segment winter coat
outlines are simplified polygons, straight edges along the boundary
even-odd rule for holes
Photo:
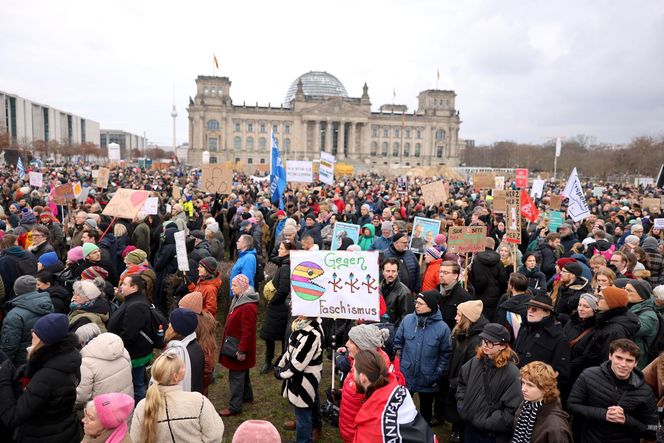
[[[543,403],[539,410],[535,421],[530,440],[531,442],[554,443],[573,443],[573,440],[569,422],[569,415],[563,410],[559,399],[547,403]],[[515,427],[519,419],[523,406],[523,402],[515,414]]]
[[[458,412],[462,420],[481,431],[493,434],[502,441],[511,435],[513,423],[516,411],[522,400],[520,377],[519,369],[513,362],[509,362],[504,366],[500,368],[495,367],[494,361],[485,356],[481,358],[475,357],[462,366],[459,376],[456,394]]]
[[[558,258],[553,248],[546,243],[543,243],[537,247],[536,251],[540,253],[541,259],[541,271],[545,274],[547,282],[556,272],[556,262]]]
[[[531,362],[536,361],[542,361],[552,366],[558,373],[557,383],[559,387],[566,387],[570,380],[570,350],[568,342],[564,335],[562,326],[558,323],[553,315],[551,315],[536,323],[530,323],[526,321],[522,324],[517,338],[514,344],[514,349],[519,357],[518,367],[522,367]]]
[[[469,275],[469,280],[475,289],[474,298],[483,301],[483,315],[492,322],[498,302],[501,296],[507,290],[507,275],[505,269],[500,260],[500,255],[494,251],[490,250],[486,250],[476,254]]]
[[[255,249],[249,249],[245,251],[239,252],[237,260],[232,268],[230,276],[230,282],[236,276],[242,274],[246,276],[249,280],[249,285],[254,287],[254,279],[257,267],[257,258]]]
[[[52,245],[49,241],[45,241],[43,242],[37,246],[31,246],[29,249],[35,257],[35,258],[39,259],[43,254],[50,252],[56,252],[55,248]]]
[[[203,394],[204,388],[205,366],[205,355],[200,345],[196,340],[196,333],[194,332],[179,339],[174,339],[167,342],[165,349],[173,351],[187,366],[184,379],[179,383],[183,390],[189,392],[198,392]]]
[[[412,292],[416,293],[420,291],[420,269],[419,262],[414,252],[409,249],[403,252],[397,252],[392,243],[384,252],[384,259],[393,258],[397,259],[399,262],[399,276],[401,280],[410,290]]]
[[[184,392],[179,385],[166,386],[158,385],[159,390],[164,401],[164,407],[160,408],[157,420],[156,442],[186,442],[217,443],[222,441],[224,430],[224,423],[212,404],[207,398],[198,392]],[[142,442],[147,440],[143,434],[143,426],[146,400],[142,399],[136,406],[131,423],[130,435],[133,442]]]
[[[32,339],[32,329],[37,320],[49,313],[53,312],[53,305],[48,293],[33,292],[29,292],[16,297],[7,303],[10,308],[2,324],[2,329],[0,333],[0,351],[4,352],[16,367],[26,362],[27,354],[26,348],[31,345]]]
[[[304,226],[301,231],[300,238],[301,238],[308,234],[313,238],[315,244],[317,244],[321,250],[323,247],[321,229],[322,228],[320,224],[316,222],[310,227]]]
[[[137,292],[126,297],[124,302],[120,306],[111,316],[107,326],[108,332],[111,332],[121,337],[125,348],[129,353],[131,360],[140,359],[152,354],[153,346],[140,332],[149,333],[151,326],[151,320],[150,305],[145,294]]]
[[[584,370],[575,383],[569,396],[568,403],[568,409],[582,425],[582,442],[595,443],[613,442],[618,443],[639,442],[641,438],[654,440],[658,422],[656,401],[651,388],[644,382],[642,373],[635,368],[627,381],[618,382],[611,369],[611,362],[607,361],[598,366],[592,367]],[[626,419],[625,425],[608,422],[605,417],[607,407],[617,405],[623,408]]]
[[[111,393],[124,393],[133,397],[132,369],[130,357],[120,337],[111,333],[103,333],[86,344],[81,351],[82,360],[80,381],[76,390],[76,407],[79,409],[84,407],[86,402],[100,394]]]
[[[289,338],[287,349],[277,365],[275,373],[279,379],[283,379],[282,395],[287,398],[290,404],[296,407],[302,408],[313,407],[322,375],[323,361],[323,333],[318,319],[311,319],[292,332]]]
[[[650,343],[652,344],[658,333],[659,322],[655,308],[654,299],[650,298],[639,303],[629,305],[629,311],[635,314],[638,318],[640,326],[636,334],[631,338],[639,347],[641,351],[637,366],[639,369],[643,369],[649,362],[648,352]]]
[[[380,288],[380,292],[385,302],[387,314],[390,322],[396,327],[398,327],[404,317],[414,311],[414,298],[406,285],[402,283],[398,277],[392,284],[388,284],[386,280],[383,280]]]
[[[361,234],[358,241],[358,244],[363,251],[368,251],[373,243],[375,236],[375,226],[371,223],[367,223],[362,226],[361,230]],[[369,236],[364,236],[364,232],[365,228],[369,230],[370,234]]]
[[[247,370],[255,366],[256,360],[256,334],[257,314],[259,298],[259,294],[251,288],[246,292],[238,296],[235,296],[231,303],[231,308],[225,323],[221,343],[223,344],[227,336],[236,338],[240,340],[236,350],[246,354],[246,358],[243,362],[220,354],[219,362],[225,367],[234,371],[242,371]]]
[[[532,290],[533,289],[537,289],[541,290],[546,291],[546,277],[544,273],[540,271],[539,266],[536,266],[533,270],[529,270],[525,265],[519,266],[517,272],[525,275],[528,279],[528,288]]]
[[[421,293],[430,290],[437,289],[440,284],[439,272],[443,259],[436,259],[427,264],[423,278],[421,289]]]
[[[406,379],[408,388],[412,392],[436,392],[440,389],[438,382],[448,365],[451,356],[450,329],[443,320],[439,308],[426,317],[415,313],[408,314],[401,323],[398,329],[393,343],[394,349],[401,350],[401,370]]]
[[[116,236],[111,232],[107,232],[103,238],[99,240],[98,246],[100,250],[102,259],[98,265],[101,266],[109,272],[108,280],[115,285],[118,277],[117,266],[118,248]]]
[[[369,250],[383,251],[388,248],[389,248],[393,241],[392,237],[386,238],[382,236],[375,236],[372,244]]]
[[[285,334],[289,317],[290,308],[287,302],[287,298],[290,293],[290,255],[276,258],[279,267],[271,281],[277,291],[272,299],[268,304],[266,312],[261,329],[260,336],[262,339],[276,341],[283,341]]]
[[[151,248],[150,247],[150,228],[145,222],[141,222],[136,225],[131,235],[130,244],[134,246],[138,249],[140,249],[146,252],[147,256],[150,257]]]
[[[54,284],[43,292],[47,292],[50,297],[54,308],[53,312],[67,314],[70,308],[69,307],[71,296],[72,295],[65,287],[58,284]]]
[[[63,253],[65,246],[64,232],[61,224],[56,222],[52,221],[44,225],[49,229],[49,240],[56,252],[59,258],[63,258]]]
[[[438,289],[442,295],[439,301],[439,306],[443,320],[449,327],[450,331],[454,329],[456,322],[457,306],[462,303],[471,300],[470,294],[464,289],[462,283],[457,281],[453,287],[449,290],[445,290],[443,287],[433,288],[434,289]]]
[[[579,319],[578,312],[574,312],[570,317],[569,321],[563,326],[563,333],[570,346],[570,380],[574,381],[587,366],[587,358],[586,354],[589,345],[593,339],[592,334],[595,328],[596,316],[593,316],[586,319]]]
[[[78,338],[73,334],[69,334],[65,339],[52,345],[47,345],[35,350],[24,370],[27,384],[19,399],[15,400],[13,388],[3,366],[0,376],[0,419],[7,428],[16,430],[15,442],[20,443],[77,443],[81,441],[79,433],[79,422],[74,411],[74,405],[76,398],[76,386],[80,377],[81,356],[78,349]]]
[[[205,240],[201,240],[194,248],[189,257],[198,264],[202,258],[211,256],[209,241]]]
[[[69,322],[69,328],[70,332],[75,332],[80,327],[89,323],[95,323],[100,329],[102,333],[107,331],[106,325],[109,319],[110,309],[110,302],[105,298],[100,296],[96,299],[88,306],[73,310],[68,314]]]
[[[494,319],[494,322],[503,325],[510,333],[513,342],[516,337],[522,322],[526,320],[527,314],[527,306],[525,305],[532,297],[531,293],[527,292],[510,296],[507,292],[500,298]],[[512,317],[510,313],[517,314],[520,318],[518,325],[513,323]]]
[[[346,443],[353,442],[355,435],[355,419],[359,410],[365,402],[365,395],[357,392],[353,366],[353,359],[350,359],[351,363],[351,368],[343,382],[338,424],[339,430],[342,440]],[[388,355],[381,349],[376,350],[383,357],[386,367],[390,367],[391,363]]]
[[[572,232],[570,235],[563,237],[561,236],[560,241],[561,239],[561,246],[563,246],[565,254],[566,253],[568,253],[572,248],[574,244],[579,242],[579,239],[576,233]]]
[[[13,246],[3,250],[0,259],[0,277],[4,283],[5,287],[5,302],[13,299],[15,295],[13,287],[13,284],[20,276],[25,275],[23,268],[30,268],[30,275],[35,275],[37,271],[37,260],[32,253],[24,250],[18,246]]]
[[[190,292],[197,291],[202,294],[203,302],[203,310],[210,313],[214,317],[216,317],[218,306],[218,302],[219,290],[221,286],[221,281],[220,275],[210,278],[199,278],[197,285],[190,285]]]
[[[647,366],[643,371],[644,380],[651,388],[655,394],[658,401],[657,404],[659,412],[664,408],[664,356],[660,355]]]
[[[588,368],[592,366],[596,366],[607,360],[609,353],[610,343],[616,339],[625,338],[632,339],[638,331],[640,327],[638,317],[625,307],[612,309],[605,312],[598,312],[596,315],[596,324],[593,330],[586,350],[583,357],[579,359],[579,367]]]
[[[554,310],[560,317],[561,321],[566,322],[569,317],[577,308],[580,296],[585,293],[592,292],[590,284],[586,278],[579,276],[572,284],[565,286],[564,284],[559,287],[557,296],[554,302]]]

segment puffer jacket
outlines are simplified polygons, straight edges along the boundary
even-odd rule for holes
[[[643,369],[649,362],[648,352],[649,346],[654,340],[658,332],[658,328],[659,324],[657,315],[655,311],[655,306],[654,299],[650,298],[639,303],[636,303],[629,306],[629,311],[635,314],[638,318],[640,326],[638,331],[632,339],[639,347],[641,351],[637,366],[639,369]]]
[[[362,226],[361,231],[361,235],[358,241],[358,244],[362,250],[362,251],[366,251],[370,250],[371,246],[373,243],[375,236],[375,226],[371,223],[367,223]],[[369,230],[370,234],[369,236],[365,236],[364,233],[365,228]]]
[[[532,270],[528,269],[525,265],[519,266],[517,272],[522,274],[526,276],[528,280],[528,288],[532,290],[533,289],[538,289],[546,291],[546,277],[544,273],[540,271],[539,265]]]
[[[100,394],[109,393],[124,393],[133,397],[133,388],[130,357],[120,337],[112,333],[102,333],[89,342],[81,351],[82,362],[80,383],[76,389],[76,407],[80,409],[85,406],[85,403]]]
[[[590,342],[587,347],[584,357],[579,363],[580,367],[588,368],[599,365],[607,360],[609,353],[610,343],[616,339],[625,338],[632,339],[638,331],[640,327],[638,317],[633,313],[628,311],[628,307],[611,309],[605,312],[600,312],[596,314],[596,325],[591,334]]]
[[[504,366],[500,368],[495,367],[494,361],[485,356],[481,358],[475,357],[463,365],[460,372],[456,395],[458,412],[461,419],[481,431],[494,434],[496,441],[509,441],[516,411],[522,401],[521,387],[519,370],[513,362],[509,362]]]
[[[196,285],[191,284],[189,289],[191,292],[196,291],[201,292],[203,299],[203,310],[210,313],[214,317],[216,317],[218,306],[218,302],[219,290],[221,286],[221,280],[219,274],[211,278],[200,278]]]
[[[399,267],[399,276],[402,282],[408,287],[410,291],[416,293],[420,291],[420,269],[419,262],[413,251],[409,249],[403,252],[397,252],[392,243],[388,248],[384,250],[384,259],[393,258],[397,259],[400,262]]]
[[[365,395],[357,392],[354,376],[353,364],[353,360],[351,357],[351,369],[348,373],[343,382],[338,424],[339,430],[342,440],[346,443],[352,443],[355,436],[355,417],[365,401]],[[391,363],[388,355],[380,348],[377,352],[383,357],[386,367],[390,367]]]
[[[44,292],[29,292],[16,297],[6,304],[11,308],[3,322],[0,334],[0,351],[4,352],[11,361],[17,366],[25,363],[27,356],[26,348],[31,345],[32,340],[32,336],[31,332],[34,325],[37,320],[47,314],[53,312],[53,305],[48,293]]]
[[[256,250],[252,248],[245,251],[239,252],[237,260],[231,269],[230,282],[236,276],[242,274],[246,276],[249,280],[249,285],[254,287],[254,282],[257,266],[257,257]],[[233,294],[229,291],[229,294],[232,298]]]
[[[634,369],[628,381],[623,383],[617,383],[616,378],[611,369],[611,361],[606,361],[599,366],[588,368],[579,376],[572,389],[568,399],[568,408],[575,418],[579,420],[583,427],[581,441],[591,443],[602,443],[606,442],[619,443],[638,443],[641,439],[654,440],[658,421],[656,400],[651,389],[644,381],[643,376],[639,370]],[[605,417],[607,407],[617,405],[623,408],[626,419],[625,425],[608,422]]]
[[[69,310],[70,299],[72,294],[63,286],[59,284],[53,284],[44,292],[48,293],[50,297],[54,307],[54,312],[59,313],[67,314]]]
[[[483,315],[492,322],[498,302],[501,296],[507,290],[507,275],[505,269],[500,260],[500,255],[494,251],[490,250],[486,250],[476,254],[469,275],[469,280],[473,286],[475,291],[475,299],[480,299],[483,303]]]
[[[438,382],[448,365],[451,356],[450,333],[449,327],[443,320],[439,308],[426,317],[415,313],[408,314],[401,323],[398,329],[393,343],[394,349],[401,350],[401,370],[405,377],[410,392],[436,392],[440,389]]]

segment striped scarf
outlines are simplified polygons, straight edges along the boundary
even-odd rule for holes
[[[522,405],[521,412],[518,418],[513,437],[511,441],[513,443],[530,443],[531,438],[538,412],[543,404],[543,401],[534,402],[528,401],[524,401]]]

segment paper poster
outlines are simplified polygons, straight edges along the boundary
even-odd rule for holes
[[[143,212],[147,215],[154,215],[158,214],[158,197],[148,197],[146,200],[143,208]]]
[[[324,183],[330,185],[334,185],[334,171],[335,157],[331,154],[324,152],[320,152],[319,176],[319,180]]]
[[[87,199],[89,195],[90,188],[88,187],[83,187],[82,186],[81,191],[76,198],[78,202],[85,202]]]
[[[286,163],[286,173],[288,182],[309,183],[313,182],[313,165],[311,161],[304,161],[288,160]]]
[[[334,226],[332,239],[331,246],[331,250],[336,251],[341,244],[341,240],[345,237],[350,238],[353,242],[353,244],[357,244],[359,239],[360,231],[360,226],[356,224],[353,224],[341,222],[336,222]]]
[[[517,188],[521,188],[524,189],[528,187],[528,169],[516,169],[515,172],[515,183]]]
[[[119,161],[121,160],[121,156],[120,145],[116,143],[109,143],[107,149],[108,147],[108,157],[109,161]]]
[[[647,209],[649,209],[654,212],[660,212],[661,200],[658,198],[643,198],[642,204],[642,208]]]
[[[549,205],[552,210],[560,210],[561,208],[562,199],[561,196],[557,195],[551,195],[550,197],[550,201]]]
[[[521,244],[521,226],[520,203],[520,191],[516,190],[511,190],[507,191],[506,200],[506,232],[503,238],[506,242],[514,244]]]
[[[29,182],[30,186],[33,186],[38,188],[42,187],[43,183],[43,174],[39,172],[30,172],[29,175]]]
[[[60,205],[67,205],[70,201],[76,197],[73,191],[71,183],[66,183],[53,188],[53,200],[55,204]]]
[[[115,193],[101,214],[115,217],[133,220],[137,214],[144,206],[149,194],[149,191],[119,188]]]
[[[664,229],[664,218],[655,218],[654,221],[654,228],[657,229]]]
[[[422,197],[423,197],[427,206],[435,205],[446,202],[448,198],[448,191],[443,181],[438,181],[433,183],[432,183],[421,186]]]
[[[180,199],[181,197],[181,191],[179,186],[178,185],[174,185],[172,189],[172,196],[176,201]]]
[[[409,245],[409,247],[413,252],[422,254],[426,248],[433,246],[435,237],[440,233],[440,220],[435,220],[422,217],[415,217]]]
[[[495,185],[495,178],[494,174],[488,173],[479,173],[473,175],[473,186],[475,190],[489,189],[493,189]]]
[[[210,164],[201,166],[200,190],[209,193],[229,194],[232,188],[233,176],[233,170],[220,164]]]
[[[500,190],[504,190],[505,184],[505,177],[503,176],[496,176],[494,179],[494,189]]]
[[[542,196],[545,183],[545,180],[537,179],[536,178],[533,182],[533,187],[532,185],[530,196],[533,198],[541,198]]]
[[[377,251],[350,252],[346,251],[292,251],[290,255],[291,271],[291,306],[293,316],[303,315],[309,317],[379,321],[379,270],[378,259],[379,255]]]
[[[567,211],[567,215],[575,222],[583,220],[591,214],[585,199],[584,192],[578,177],[576,168],[574,168],[568,180],[565,188],[563,192],[563,195],[568,198]]]
[[[189,266],[187,252],[186,248],[185,231],[177,231],[174,235],[175,242],[176,248],[176,255],[178,266],[178,270],[186,272],[190,271]]]
[[[492,204],[493,212],[500,213],[506,213],[506,191],[502,190],[494,189],[492,192],[493,200]]]
[[[96,187],[102,188],[106,188],[108,187],[110,172],[111,171],[107,168],[101,167],[100,169],[99,167],[96,183]]]
[[[595,186],[593,189],[593,196],[596,197],[601,197],[603,194],[605,190],[605,188],[600,186]]]
[[[557,232],[558,227],[564,223],[564,213],[559,211],[547,211],[548,222],[548,226],[549,232]]]
[[[447,240],[449,252],[460,254],[463,253],[475,253],[485,251],[485,240],[487,232],[487,226],[451,226],[448,231],[448,236]]]

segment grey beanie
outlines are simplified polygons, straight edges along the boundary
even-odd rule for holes
[[[651,236],[647,236],[643,242],[643,249],[650,252],[657,252],[658,248],[658,243],[657,239]]]
[[[388,230],[391,232],[393,232],[393,223],[390,221],[383,221],[381,225],[381,231],[384,230]]]
[[[598,301],[596,297],[592,294],[588,293],[580,295],[580,299],[582,299],[591,307],[593,311],[597,312],[598,308]]]
[[[386,329],[379,329],[376,325],[361,324],[351,328],[348,334],[349,338],[353,341],[360,350],[375,350],[382,347],[385,341],[389,335],[389,331]]]
[[[36,278],[30,275],[24,275],[15,280],[13,288],[15,293],[17,296],[32,292],[36,292],[37,288],[37,282]]]

